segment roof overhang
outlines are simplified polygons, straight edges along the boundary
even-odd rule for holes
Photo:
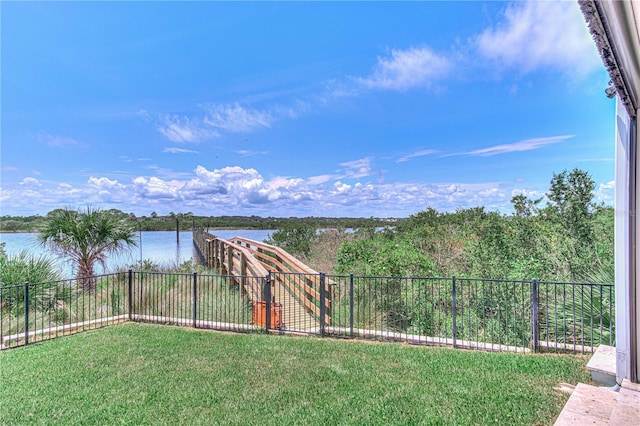
[[[636,118],[640,104],[640,2],[632,1],[607,1],[579,0],[578,2],[605,66],[609,74],[617,95],[624,105],[630,117]]]

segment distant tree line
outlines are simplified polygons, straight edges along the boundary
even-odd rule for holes
[[[243,216],[198,216],[190,212],[184,213],[177,213],[171,212],[167,215],[159,215],[154,211],[148,216],[137,216],[132,213],[126,213],[116,209],[104,210],[119,218],[129,220],[135,224],[135,229],[145,231],[166,231],[175,230],[178,225],[180,230],[189,230],[195,227],[214,229],[278,229],[286,227],[306,227],[314,229],[339,228],[354,228],[387,226],[394,223],[397,219],[366,218],[302,217],[304,218],[292,217],[283,218],[277,217]],[[0,216],[0,232],[40,232],[50,218],[64,209],[56,209],[43,216],[39,215],[25,216]]]

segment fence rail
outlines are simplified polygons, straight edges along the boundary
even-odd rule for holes
[[[4,349],[127,321],[136,321],[245,332],[302,333],[353,338],[375,339],[499,351],[548,351],[593,352],[599,344],[613,345],[615,341],[614,306],[614,287],[610,284],[570,283],[459,278],[376,277],[270,272],[264,275],[158,273],[130,271],[92,277],[96,284],[89,289],[76,279],[44,283],[28,283],[0,288],[0,348]],[[271,284],[286,281],[306,283],[315,291],[297,295],[315,314],[302,313],[283,302],[275,303],[273,291],[289,291],[286,286],[278,287]],[[255,289],[259,299],[246,289]]]

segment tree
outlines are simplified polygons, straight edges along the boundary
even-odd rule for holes
[[[537,206],[542,200],[542,198],[532,200],[528,198],[523,194],[519,194],[512,197],[511,202],[513,204],[515,212],[515,216],[520,217],[530,217],[536,215],[539,211]]]
[[[265,240],[266,243],[280,247],[291,254],[301,256],[308,256],[311,250],[311,245],[316,233],[315,228],[302,224],[301,225],[285,226],[277,230]]]
[[[550,189],[547,196],[551,203],[550,204],[551,213],[557,214],[561,222],[573,237],[577,238],[582,243],[591,243],[593,240],[593,230],[590,221],[594,206],[593,202],[595,183],[587,172],[579,169],[575,169],[570,172],[564,171],[558,174],[554,174],[550,184]]]
[[[71,259],[76,265],[78,278],[92,277],[94,273],[94,267],[97,262],[104,266],[108,255],[120,253],[136,245],[134,224],[121,215],[88,207],[85,212],[66,209],[58,209],[51,212],[46,216],[44,227],[37,237],[42,245],[51,249],[58,254]],[[84,289],[91,290],[95,285],[95,279],[82,279]]]

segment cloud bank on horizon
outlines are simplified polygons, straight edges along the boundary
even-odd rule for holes
[[[576,3],[527,1],[510,3],[334,3],[194,4],[62,3],[50,4],[10,3],[3,5],[2,22],[3,101],[0,206],[2,215],[43,214],[55,208],[92,204],[139,214],[179,212],[212,215],[404,217],[429,207],[445,211],[477,206],[508,212],[513,195],[543,196],[553,173],[576,167],[588,170],[597,184],[596,200],[613,203],[613,103],[602,93],[608,78]]]

